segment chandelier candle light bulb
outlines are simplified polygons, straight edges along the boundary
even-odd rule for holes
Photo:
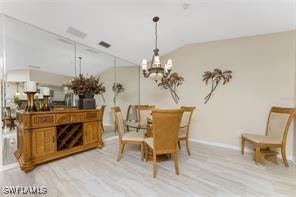
[[[154,64],[158,66],[160,65],[160,60],[159,56],[154,56]]]
[[[148,60],[144,59],[142,61],[142,70],[147,70],[147,61]]]

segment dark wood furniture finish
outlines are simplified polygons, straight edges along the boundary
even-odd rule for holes
[[[18,124],[17,131],[17,150],[15,154],[20,166],[23,171],[27,172],[34,168],[35,165],[39,164],[63,157],[93,148],[103,148],[101,125],[101,110],[58,110],[60,111],[38,112],[25,112],[23,111],[17,112],[17,120]]]

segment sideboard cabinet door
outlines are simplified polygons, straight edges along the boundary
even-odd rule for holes
[[[94,143],[98,142],[98,122],[86,122],[88,123],[84,123],[83,127],[84,137],[84,144],[87,144]]]
[[[50,127],[46,128],[34,129],[32,133],[32,156],[35,158],[47,155],[48,154],[54,153],[56,149],[56,142],[55,144],[56,135],[55,128],[53,127]]]

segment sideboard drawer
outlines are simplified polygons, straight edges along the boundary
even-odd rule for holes
[[[33,115],[32,118],[32,125],[33,127],[42,126],[50,125],[55,123],[55,118],[53,114],[46,114],[42,115]]]
[[[71,115],[69,113],[66,113],[62,114],[56,114],[56,124],[60,124],[67,123],[71,122]]]
[[[83,122],[85,119],[85,113],[74,113],[72,114],[71,115],[71,121],[74,122]]]

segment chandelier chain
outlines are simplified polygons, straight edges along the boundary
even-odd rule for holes
[[[155,22],[155,49],[157,49],[157,40],[158,42],[157,33],[157,22]]]

